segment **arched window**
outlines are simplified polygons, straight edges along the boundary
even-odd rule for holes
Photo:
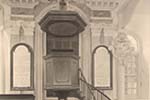
[[[128,97],[136,97],[137,93],[137,87],[138,83],[137,76],[138,65],[137,63],[138,59],[138,55],[139,51],[138,50],[137,41],[131,36],[125,33],[119,33],[116,38],[114,44],[115,51],[115,55],[118,60],[117,61],[119,64],[118,68],[119,67],[123,67],[124,69],[124,79],[123,83],[125,88],[124,91],[125,91],[125,95]]]
[[[33,68],[33,53],[32,48],[28,45],[24,43],[19,43],[21,44],[17,44],[14,46],[13,47],[11,51],[11,89],[14,90],[32,90],[33,88],[33,76],[34,78],[33,70],[34,66]]]
[[[136,96],[137,94],[137,82],[138,84],[137,77],[137,68],[138,70],[137,66],[138,52],[137,43],[135,39],[129,35],[127,35],[127,37],[130,42],[129,41],[130,45],[128,49],[128,53],[126,54],[125,65],[126,63],[125,72],[125,89],[126,95]]]
[[[93,73],[93,85],[98,88],[101,89],[112,89],[112,53],[108,48],[107,46],[101,45],[99,46],[98,46],[94,49],[93,54],[93,69],[92,67],[93,71],[92,71]]]

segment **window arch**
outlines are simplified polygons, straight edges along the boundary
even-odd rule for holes
[[[113,56],[112,53],[107,46],[103,45],[100,45],[96,47],[93,52],[92,57],[92,79],[93,79],[92,81],[93,85],[99,89],[112,89],[112,65],[113,67],[112,61],[113,63],[112,59],[113,61],[112,56]]]
[[[138,84],[138,78],[137,74],[138,70],[138,63],[137,65],[138,60],[138,56],[139,52],[137,44],[137,41],[134,39],[135,38],[129,35],[127,35],[127,39],[129,40],[129,46],[128,51],[126,55],[125,64],[126,64],[125,69],[125,84],[124,82],[125,86],[125,94],[134,97],[132,96],[136,96],[138,91],[137,92]]]
[[[19,44],[14,45],[12,49],[11,50],[11,60],[10,58],[11,64],[11,89],[14,90],[31,90],[33,89],[34,73],[34,61],[33,57],[34,57],[32,48],[27,44],[23,43],[19,43]]]
[[[125,83],[123,83],[125,88],[123,91],[124,91],[126,96],[129,97],[136,97],[137,93],[138,84],[137,73],[138,67],[137,69],[138,65],[138,55],[139,53],[137,40],[135,40],[135,38],[130,35],[127,34],[123,32],[122,32],[118,34],[115,39],[114,46],[115,52],[115,56],[117,59],[117,63],[120,65],[117,67],[124,67],[124,72],[123,70],[124,76],[123,75],[124,79],[124,81],[123,82]]]

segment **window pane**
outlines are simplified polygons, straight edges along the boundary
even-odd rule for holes
[[[132,94],[136,95],[134,94],[136,94],[136,89],[132,89]]]
[[[136,88],[137,87],[137,83],[135,82],[128,82],[127,84],[127,88]]]
[[[136,91],[137,93],[136,89],[127,89],[127,94],[130,95],[136,95]]]
[[[128,76],[126,79],[127,82],[136,82],[136,77],[134,76]]]

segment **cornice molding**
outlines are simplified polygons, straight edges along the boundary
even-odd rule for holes
[[[8,5],[11,7],[25,8],[32,8],[32,10],[35,6],[39,4],[39,1],[34,0],[31,2],[27,1],[29,2],[24,2],[21,0],[19,1],[15,0],[9,1],[11,0],[7,0],[6,3]]]

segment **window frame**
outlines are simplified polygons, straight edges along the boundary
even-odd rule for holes
[[[10,70],[10,89],[13,91],[29,91],[34,90],[34,54],[33,50],[31,46],[25,43],[17,43],[19,44],[15,44],[11,49],[10,54],[11,52],[10,63],[11,64],[10,67],[11,67]],[[14,62],[14,58],[13,60],[14,54],[12,53],[14,53],[17,47],[20,47],[18,46],[23,46],[27,48],[30,53],[30,87],[14,87],[13,83],[14,81],[13,77],[14,78],[13,74],[14,72],[13,73],[14,65],[13,67]]]

